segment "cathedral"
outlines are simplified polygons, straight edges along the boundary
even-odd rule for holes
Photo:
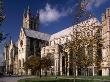
[[[4,56],[6,64],[6,73],[10,73],[15,74],[24,75],[26,74],[24,70],[24,66],[23,65],[26,60],[29,56],[34,55],[40,57],[40,54],[41,48],[49,44],[48,43],[48,42],[50,35],[45,33],[42,33],[38,31],[39,23],[39,13],[36,14],[36,16],[33,16],[29,8],[28,7],[27,11],[24,12],[23,17],[23,24],[20,31],[18,40],[14,45],[11,39],[10,40],[10,41],[7,45],[6,43],[6,47],[4,49]],[[15,52],[14,48],[15,49],[17,50]],[[15,44],[15,47],[14,46]]]
[[[98,29],[99,31],[100,29],[100,34],[102,39],[104,40],[103,42],[103,46],[101,49],[101,53],[98,53],[100,56],[101,61],[100,65],[101,67],[102,68],[98,69],[94,62],[91,66],[88,66],[87,71],[87,75],[93,75],[91,76],[98,75],[96,71],[98,70],[100,75],[105,76],[109,76],[110,74],[110,60],[109,62],[110,56],[110,46],[109,48],[110,42],[110,8],[107,8],[105,14],[102,15],[102,21],[100,22],[94,17],[92,17],[77,24],[69,27],[68,28],[51,35],[45,33],[39,32],[39,22],[40,24],[39,17],[39,11],[34,17],[31,12],[29,8],[24,12],[23,17],[23,22],[19,35],[19,37],[16,43],[13,43],[11,37],[9,43],[6,44],[4,48],[4,54],[3,52],[5,64],[5,73],[7,74],[12,73],[10,74],[22,75],[26,75],[26,74],[30,75],[32,73],[29,70],[27,74],[25,70],[24,69],[24,63],[27,59],[29,57],[32,55],[34,55],[41,58],[51,53],[54,63],[48,71],[47,73],[49,74],[53,73],[55,75],[67,75],[67,76],[75,74],[73,72],[74,69],[70,69],[71,63],[68,63],[72,60],[71,53],[69,53],[69,50],[62,51],[63,45],[71,41],[72,41],[74,34],[75,36],[76,30],[82,34],[80,35],[85,36],[89,36],[94,37],[96,34]],[[76,76],[79,75],[85,75],[85,73],[81,72],[79,72],[79,69],[75,69],[75,72]],[[92,58],[90,59],[93,59],[97,53],[96,53],[93,52],[97,49],[93,48]],[[87,46],[89,45],[84,45],[86,46],[84,50],[85,53],[89,53],[88,47]],[[41,73],[43,76],[45,71],[42,68],[41,70]]]

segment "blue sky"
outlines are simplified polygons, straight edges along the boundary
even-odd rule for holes
[[[76,11],[77,10],[74,10],[77,4],[77,1],[79,0],[4,0],[4,13],[6,17],[6,18],[1,27],[0,26],[0,31],[5,31],[3,32],[8,33],[12,36],[13,42],[16,42],[18,38],[19,32],[22,25],[22,21],[23,15],[24,10],[26,10],[28,6],[29,6],[33,14],[35,15],[39,9],[40,15],[40,24],[39,28],[41,32],[45,32],[51,34],[52,34],[59,31],[64,29],[72,25],[73,21],[73,16]],[[87,10],[88,10],[95,14],[97,18],[101,21],[101,14],[104,13],[106,8],[110,7],[110,0],[90,0],[89,5],[88,3]],[[0,53],[1,55],[2,54],[3,47],[3,43],[0,47]],[[0,57],[2,56],[0,55]]]

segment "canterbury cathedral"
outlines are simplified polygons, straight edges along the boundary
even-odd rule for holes
[[[54,63],[48,70],[47,73],[50,74],[52,73],[54,75],[67,75],[67,76],[75,74],[78,75],[85,75],[85,73],[79,69],[76,65],[76,69],[71,69],[74,68],[74,65],[68,62],[72,61],[70,62],[74,61],[72,58],[72,56],[68,49],[62,50],[65,44],[70,42],[73,41],[76,31],[81,33],[81,36],[92,37],[96,36],[98,30],[101,37],[103,41],[102,44],[103,45],[100,49],[100,53],[94,52],[97,50],[94,48],[90,51],[88,48],[88,44],[86,44],[84,49],[82,51],[87,54],[91,52],[92,53],[91,57],[91,61],[98,54],[100,62],[100,68],[94,63],[87,67],[87,71],[86,75],[94,76],[95,75],[109,76],[110,74],[110,41],[110,8],[107,8],[105,13],[103,14],[102,15],[102,20],[100,23],[97,18],[93,17],[87,19],[75,25],[69,27],[63,30],[51,35],[46,33],[43,33],[39,31],[39,22],[40,24],[39,16],[39,12],[37,12],[35,16],[33,15],[32,14],[30,9],[28,8],[23,14],[23,20],[21,28],[18,39],[16,43],[13,43],[12,39],[10,37],[10,41],[6,44],[5,43],[4,51],[3,56],[4,54],[5,68],[5,73],[7,74],[12,73],[10,74],[23,75],[27,75],[25,74],[31,75],[31,70],[27,70],[29,71],[27,73],[24,68],[24,63],[27,59],[29,57],[32,55],[34,55],[40,58],[41,58],[49,54],[53,55],[52,56],[51,58],[53,59]],[[45,71],[42,68],[41,70],[41,73],[43,76]]]

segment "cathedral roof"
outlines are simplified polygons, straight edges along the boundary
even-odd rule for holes
[[[50,40],[54,40],[56,38],[64,37],[70,35],[74,34],[73,33],[73,29],[76,28],[81,28],[85,27],[83,28],[87,27],[91,27],[92,25],[92,27],[101,26],[100,22],[96,19],[98,18],[92,17],[94,18],[91,18],[82,22],[79,23],[75,25],[65,29],[56,33],[52,35],[51,34]]]
[[[24,31],[26,35],[27,36],[33,38],[41,39],[42,40],[49,41],[50,35],[45,33],[40,32],[29,29],[24,29]]]

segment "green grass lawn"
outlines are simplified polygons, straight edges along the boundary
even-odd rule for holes
[[[106,80],[110,80],[110,76],[80,76],[76,78],[80,78],[91,79],[95,79]]]
[[[73,79],[60,79],[54,80],[56,79],[51,80],[53,79],[49,80],[45,79],[46,80],[34,80],[30,79],[32,80],[26,79],[24,80],[20,80],[17,82],[73,82]],[[91,80],[84,80],[76,79],[75,82],[99,82],[101,81]]]
[[[77,76],[76,78],[84,79],[88,79],[93,80],[91,79],[102,80],[110,80],[110,76]],[[74,76],[65,76],[67,77],[63,76],[59,76],[62,78],[74,78]]]
[[[57,77],[59,78],[53,77],[41,77],[43,78],[35,77],[37,78],[32,78],[22,79],[17,82],[73,82],[74,81],[73,77]],[[75,82],[101,82],[99,80],[87,79],[76,79]]]

